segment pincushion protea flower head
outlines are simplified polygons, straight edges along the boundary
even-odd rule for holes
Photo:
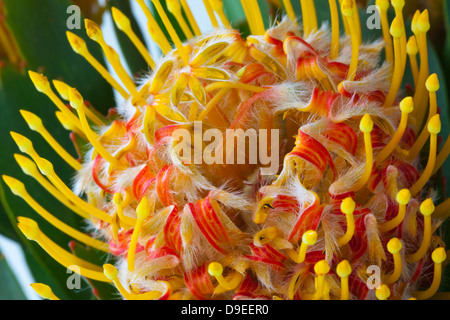
[[[75,159],[52,138],[39,117],[23,109],[22,114],[31,129],[38,132],[76,172],[76,180],[72,189],[59,178],[50,160],[42,158],[34,149],[30,140],[15,132],[10,133],[21,151],[29,156],[15,155],[19,166],[66,206],[89,222],[92,232],[88,235],[61,222],[32,198],[20,181],[8,176],[2,176],[7,185],[47,221],[83,244],[115,256],[115,264],[94,265],[57,246],[31,218],[19,218],[18,226],[28,239],[35,241],[57,261],[67,267],[78,265],[76,271],[86,278],[113,283],[125,299],[427,299],[437,292],[447,257],[443,242],[436,231],[449,213],[448,201],[439,204],[432,179],[450,152],[449,141],[438,151],[438,138],[441,128],[436,96],[439,86],[437,75],[428,73],[427,33],[430,27],[427,11],[417,12],[411,26],[414,35],[407,39],[402,0],[391,0],[396,16],[390,24],[387,17],[389,0],[377,0],[383,31],[384,41],[363,44],[358,11],[354,0],[330,1],[331,27],[318,25],[314,0],[301,0],[303,18],[298,22],[290,0],[282,1],[288,15],[266,31],[257,0],[241,0],[252,34],[244,40],[237,30],[231,29],[221,0],[203,0],[214,31],[202,34],[185,0],[166,0],[167,7],[177,20],[188,40],[182,43],[159,0],[151,0],[171,38],[166,38],[143,0],[137,0],[148,19],[149,33],[165,55],[156,62],[133,32],[128,17],[113,7],[113,17],[119,29],[126,33],[153,71],[137,85],[126,72],[117,53],[106,43],[99,25],[87,19],[85,25],[88,36],[99,45],[122,83],[117,82],[90,54],[86,43],[71,32],[66,32],[73,50],[88,60],[125,100],[105,117],[84,101],[81,93],[63,82],[53,80],[54,90],[44,75],[30,71],[31,81],[59,108],[58,117],[62,125],[73,133],[74,141],[87,141],[92,148],[79,160]],[[230,130],[278,131],[280,140],[260,143],[267,155],[279,154],[282,164],[275,175],[261,175],[266,162],[237,164],[220,161],[210,164],[197,160],[189,161],[189,153],[209,154],[222,161],[224,141],[216,142],[213,153],[204,134],[211,129],[228,136]],[[408,60],[414,77],[414,95],[403,97],[400,90]],[[33,287],[45,298],[56,299],[50,288],[36,283]],[[193,144],[182,143],[174,133],[181,130],[192,136]],[[380,279],[371,287],[369,267],[379,269]],[[339,31],[340,11],[346,32]],[[248,144],[245,158],[250,157]],[[202,131],[195,130],[200,122]]]

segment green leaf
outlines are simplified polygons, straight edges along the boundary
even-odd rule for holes
[[[1,282],[0,291],[0,300],[25,300],[26,297],[21,288],[18,282],[10,268],[5,258],[0,251],[0,284]]]
[[[119,42],[122,52],[127,63],[133,75],[137,75],[147,71],[148,73],[149,67],[144,59],[128,37],[125,33],[118,29],[114,22],[114,27],[115,33]],[[145,44],[139,25],[135,19],[131,9],[130,0],[111,0],[109,3],[109,7],[115,7],[127,16],[130,20],[132,28],[137,37]]]
[[[20,0],[22,1],[4,0],[6,21],[17,43],[29,69],[42,72],[50,79],[60,79],[77,88],[96,108],[104,113],[115,104],[112,90],[105,80],[80,56],[73,52],[66,38],[66,21],[69,16],[66,12],[68,6],[72,4],[69,0]],[[3,138],[0,142],[0,147],[4,152],[0,160],[0,174],[10,175],[24,182],[29,194],[47,210],[65,223],[81,230],[86,226],[84,220],[71,212],[50,195],[33,179],[24,175],[14,160],[13,154],[20,152],[10,136],[10,131],[21,133],[33,141],[36,151],[43,157],[51,161],[58,174],[70,187],[74,172],[46,143],[39,134],[32,132],[28,127],[19,112],[21,108],[26,109],[41,117],[48,131],[60,142],[63,147],[75,156],[75,150],[69,137],[69,133],[60,125],[54,113],[57,109],[46,96],[36,91],[25,70],[18,70],[12,66],[8,65],[0,69],[0,133]],[[42,231],[63,248],[68,249],[67,245],[71,239],[38,216],[22,199],[14,196],[1,181],[4,190],[2,200],[4,210],[1,221],[8,220],[23,242],[25,255],[36,281],[50,285],[56,294],[63,299],[87,299],[92,297],[91,288],[85,283],[79,293],[67,288],[66,281],[70,274],[35,243],[26,240],[16,226],[18,216],[30,217],[38,222]],[[86,40],[92,54],[102,63],[104,62],[99,46],[88,38],[82,30],[70,30]],[[90,261],[101,265],[104,261]]]

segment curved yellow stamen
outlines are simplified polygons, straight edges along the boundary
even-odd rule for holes
[[[431,298],[438,290],[441,283],[442,273],[442,263],[447,259],[447,255],[445,249],[440,247],[433,251],[432,255],[432,259],[434,263],[434,273],[433,280],[431,285],[428,290],[422,291],[418,291],[412,294],[415,298],[423,300]]]
[[[69,120],[71,123],[79,129],[82,130],[81,124],[79,120],[65,105],[56,95],[51,88],[50,84],[47,78],[43,75],[29,70],[28,72],[30,78],[38,91],[48,96],[48,97]]]
[[[293,300],[296,293],[299,287],[300,283],[300,281],[299,281],[302,275],[308,273],[309,271],[309,267],[303,267],[303,268],[296,272],[294,276],[292,278],[289,284],[288,293],[288,298],[289,300]]]
[[[339,23],[339,14],[336,2],[336,0],[329,0],[329,4],[331,16],[332,33],[331,50],[330,55],[330,59],[333,60],[337,58],[339,53],[340,30]]]
[[[395,228],[400,225],[403,221],[405,217],[406,213],[406,207],[408,204],[411,198],[411,193],[409,189],[403,189],[398,192],[396,199],[399,205],[399,208],[398,213],[396,217],[390,220],[379,225],[379,228],[380,232],[385,233]]]
[[[99,269],[99,267],[77,257],[63,249],[43,234],[34,220],[22,217],[19,217],[18,227],[29,240],[36,241],[52,258],[65,267],[87,278],[104,282],[110,282]]]
[[[214,29],[219,27],[219,25],[217,21],[216,17],[214,13],[214,11],[209,0],[203,0],[203,3],[207,12],[209,18]]]
[[[180,0],[181,4],[190,24],[194,32],[195,36],[201,36],[201,31],[193,15],[187,2],[187,0]]]
[[[40,283],[34,283],[30,284],[33,289],[41,298],[49,300],[60,300],[53,292],[51,288],[47,285]]]
[[[408,121],[408,115],[413,111],[414,107],[414,100],[410,97],[406,97],[401,101],[400,105],[401,113],[401,117],[399,125],[394,135],[389,142],[378,154],[375,158],[376,164],[380,164],[387,159],[389,155],[393,152],[401,140],[406,129]]]
[[[278,235],[278,229],[275,227],[271,227],[262,230],[257,233],[256,234],[253,239],[253,243],[257,246],[262,246],[265,244],[272,242]]]
[[[403,13],[403,9],[405,5],[405,1],[403,0],[392,0],[392,6],[393,6],[395,10],[396,16],[400,21],[400,23],[403,27],[404,32],[403,33],[400,40],[401,46],[401,52],[403,69],[405,68],[406,64],[406,51],[407,45],[405,25],[404,20]]]
[[[305,260],[308,247],[314,245],[316,242],[318,237],[317,232],[313,230],[310,230],[305,232],[302,236],[302,241],[298,254],[295,250],[291,249],[286,250],[286,251],[288,255],[295,263],[299,264],[303,262]]]
[[[314,0],[306,0],[306,3],[307,13],[309,17],[310,25],[310,32],[313,32],[318,31],[318,25],[316,9],[315,7]]]
[[[407,262],[412,263],[417,262],[424,257],[428,250],[430,246],[432,234],[432,226],[431,215],[434,213],[435,209],[432,199],[427,199],[420,205],[420,211],[424,218],[424,226],[423,237],[421,245],[417,252],[406,256]]]
[[[376,296],[378,300],[388,300],[391,294],[390,290],[388,286],[384,284],[383,284],[377,288],[376,291]]]
[[[437,206],[435,212],[433,213],[433,217],[439,219],[443,220],[450,216],[450,197],[443,202]]]
[[[160,0],[152,0],[152,4],[153,3],[169,34],[178,51],[178,52],[186,66],[189,64],[189,53],[187,49],[185,48],[173,26],[163,8],[160,2]]]
[[[347,80],[352,81],[355,79],[358,65],[359,57],[359,50],[360,42],[358,38],[358,33],[355,21],[354,12],[354,4],[352,0],[343,0],[341,10],[348,24],[352,41],[352,50],[351,61],[347,76]]]
[[[256,211],[253,219],[254,223],[259,224],[264,223],[266,219],[268,214],[268,210],[273,208],[272,203],[273,205],[274,198],[270,196],[267,196],[261,200]]]
[[[147,6],[144,0],[136,0],[140,6],[142,11],[143,11],[147,18],[148,22],[147,24],[149,33],[154,41],[156,42],[165,55],[173,49],[170,43],[162,31],[149,8]]]
[[[73,238],[87,245],[97,249],[106,252],[110,252],[107,244],[103,242],[93,238],[71,227],[58,219],[51,214],[41,206],[30,196],[22,182],[9,176],[3,175],[2,177],[4,181],[14,194],[20,197],[35,211],[43,218],[55,227],[68,235]]]
[[[389,27],[389,23],[387,14],[390,4],[389,5],[389,0],[376,0],[376,5],[380,14],[380,17],[383,35],[384,40],[385,44],[385,50],[386,60],[389,62],[393,63],[394,61],[394,56],[392,39],[390,34]]]
[[[428,130],[430,133],[430,145],[429,156],[427,164],[425,169],[422,173],[419,179],[411,188],[411,193],[413,197],[418,194],[426,184],[432,175],[435,167],[436,156],[437,150],[437,137],[441,130],[441,123],[439,114],[434,115],[428,123]]]
[[[283,0],[283,5],[286,12],[289,18],[297,24],[297,18],[291,2],[290,0]]]
[[[397,16],[393,21],[390,30],[390,32],[394,39],[394,60],[395,58],[394,67],[394,72],[389,92],[384,103],[384,107],[391,107],[393,104],[398,93],[404,74],[405,69],[403,62],[406,58],[406,48],[404,54],[402,51],[402,46],[401,39],[405,33],[404,23],[403,25],[400,20]]]
[[[174,15],[175,18],[182,30],[187,39],[191,39],[193,38],[193,34],[188,25],[182,14],[182,8],[180,3],[179,0],[166,0],[167,7],[170,13],[171,11],[172,15]]]
[[[338,245],[340,246],[344,246],[350,241],[354,234],[355,230],[355,225],[353,213],[354,213],[355,207],[356,205],[352,198],[348,197],[348,198],[344,199],[341,204],[341,210],[345,215],[346,216],[347,228],[345,235],[338,239]]]
[[[78,91],[74,88],[72,88],[69,94],[70,104],[73,108],[77,110],[84,132],[92,145],[95,149],[106,161],[110,163],[113,167],[120,168],[121,166],[120,162],[106,150],[100,142],[98,136],[91,129],[87,120],[84,110],[83,105],[84,105],[84,101],[82,97]]]
[[[310,18],[311,18],[308,11],[308,0],[300,0],[301,6],[302,17],[303,27],[304,36],[306,37],[307,36],[312,32],[312,28]]]
[[[131,196],[128,191],[124,200],[122,196],[122,195],[123,194],[119,193],[114,194],[113,201],[115,203],[117,210],[117,214],[121,222],[121,226],[125,228],[129,229],[133,228],[136,224],[137,223],[137,219],[127,216],[125,216],[123,212],[124,208],[128,205],[131,199]]]
[[[437,99],[436,92],[440,89],[439,80],[437,74],[433,74],[428,77],[425,85],[429,93],[430,105],[428,113],[428,117],[426,123],[428,123],[433,116],[437,114],[438,110],[437,109]],[[423,128],[423,129],[413,145],[410,150],[408,159],[413,160],[418,154],[425,144],[429,136],[429,132],[427,128]]]
[[[228,291],[235,290],[233,289],[237,288],[242,281],[243,279],[243,275],[238,272],[234,272],[234,274],[231,278],[231,280],[226,280],[223,276],[223,265],[217,262],[213,262],[208,265],[208,272],[211,276],[215,277],[220,286],[224,289]]]
[[[78,206],[84,211],[89,213],[93,216],[99,219],[109,223],[111,222],[111,217],[107,213],[88,203],[81,199],[76,195],[72,191],[59,177],[55,172],[52,163],[47,160],[36,155],[34,158],[32,154],[28,153],[31,156],[37,165],[39,169],[43,175],[48,177],[55,187],[70,201],[74,203],[74,205]]]
[[[125,33],[135,46],[151,69],[154,69],[155,63],[149,52],[145,46],[132,29],[130,21],[120,10],[115,7],[111,8],[113,18],[118,28]]]
[[[419,51],[419,49],[417,43],[416,37],[414,35],[409,38],[409,39],[407,43],[407,55],[408,53],[411,69],[413,76],[415,87],[417,87],[419,76],[419,69],[417,59],[417,55]]]
[[[394,270],[392,274],[388,275],[385,281],[386,284],[390,284],[395,282],[400,278],[402,271],[402,261],[400,252],[402,248],[402,244],[400,240],[397,238],[393,238],[388,242],[387,247],[388,251],[393,255],[394,261]]]
[[[365,114],[362,118],[360,124],[360,129],[364,135],[365,151],[366,157],[365,168],[363,174],[354,187],[354,191],[359,191],[365,186],[369,179],[372,172],[373,166],[373,154],[371,134],[374,124],[369,114]]]
[[[85,26],[88,37],[100,45],[107,59],[127,89],[133,97],[136,97],[138,94],[136,87],[133,81],[124,68],[116,51],[108,45],[104,39],[102,30],[99,25],[89,19],[85,19]]]
[[[341,279],[341,300],[348,300],[349,298],[349,284],[348,279],[352,271],[351,265],[350,264],[347,260],[343,260],[343,261],[339,263],[336,269],[336,271],[338,275]]]
[[[224,11],[223,0],[210,0],[211,5],[213,9],[217,14],[221,20],[225,28],[230,28],[231,26],[231,24],[228,19]]]
[[[80,216],[86,219],[90,220],[90,214],[84,211],[78,206],[75,205],[70,201],[57,189],[40,173],[37,167],[34,162],[30,159],[22,155],[18,154],[14,154],[15,159],[18,164],[21,168],[24,173],[32,177],[45,189],[55,198],[71,210]]]
[[[127,291],[123,286],[120,281],[118,277],[118,271],[113,265],[109,264],[104,264],[103,268],[105,276],[112,281],[118,290],[125,299],[130,300],[155,300],[165,293],[158,291],[153,291],[141,294],[134,294]],[[157,281],[166,285],[166,290],[170,289],[170,284],[165,281]]]
[[[70,31],[66,31],[67,38],[74,52],[80,55],[88,61],[89,63],[124,99],[128,99],[130,95],[113,77],[102,64],[95,59],[90,53],[87,48],[85,41],[81,38]]]
[[[199,121],[203,121],[208,115],[216,106],[225,96],[229,91],[229,89],[227,88],[223,88],[209,101],[205,107],[205,108],[200,114],[197,120]]]
[[[129,245],[127,261],[128,263],[128,271],[134,271],[135,267],[135,254],[138,241],[139,237],[141,233],[143,224],[145,219],[149,218],[151,211],[150,204],[147,198],[145,196],[139,204],[136,210],[137,216],[136,224],[135,224],[130,243]]]
[[[79,129],[72,124],[65,114],[60,111],[56,111],[55,114],[58,120],[65,130],[70,131],[74,133],[84,140],[87,141],[87,137],[85,136],[84,132]]]
[[[38,132],[47,142],[58,154],[64,160],[75,170],[80,170],[82,166],[79,162],[75,159],[60,145],[46,129],[43,124],[41,119],[33,113],[24,110],[20,110],[21,114],[24,118],[31,130]]]
[[[70,86],[63,82],[58,80],[53,80],[52,82],[62,99],[69,101],[69,92],[71,88]],[[104,124],[103,120],[92,110],[90,106],[85,105],[85,111],[88,118],[90,120],[96,125],[99,126],[103,126]]]
[[[327,275],[330,270],[330,267],[327,261],[325,260],[321,260],[314,265],[314,270],[317,276],[317,285],[316,290],[314,294],[314,300],[320,300],[323,296],[324,294],[325,280],[326,273]]]
[[[425,119],[426,108],[428,97],[425,92],[426,87],[425,86],[426,81],[429,75],[428,53],[427,34],[430,28],[430,24],[429,19],[428,10],[424,10],[420,15],[416,16],[416,20],[415,22],[413,18],[413,23],[416,22],[416,26],[417,29],[415,33],[419,48],[420,61],[420,65],[419,78],[414,97],[416,109],[414,116],[418,119]]]

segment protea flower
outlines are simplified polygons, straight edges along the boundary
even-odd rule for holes
[[[396,15],[392,22],[388,21],[389,0],[377,0],[384,39],[370,43],[362,43],[359,14],[354,0],[330,1],[331,23],[318,26],[314,1],[301,0],[302,19],[297,19],[290,0],[282,1],[287,15],[266,30],[257,0],[241,0],[252,34],[244,39],[238,30],[231,29],[221,0],[203,0],[214,30],[202,34],[185,0],[165,1],[188,40],[183,43],[159,0],[151,0],[171,37],[167,39],[143,0],[137,0],[147,17],[150,35],[165,55],[156,62],[133,31],[127,17],[115,7],[112,12],[117,25],[135,45],[152,71],[137,82],[127,74],[116,52],[107,44],[99,26],[91,20],[84,21],[88,37],[100,45],[107,59],[120,78],[120,84],[92,57],[84,40],[69,31],[66,35],[74,51],[84,57],[125,100],[105,117],[84,101],[83,93],[59,80],[49,81],[43,74],[28,72],[35,86],[57,106],[60,123],[71,132],[78,151],[85,140],[91,148],[76,160],[51,137],[38,116],[23,109],[21,113],[31,129],[38,132],[75,171],[74,186],[67,186],[55,171],[51,160],[40,157],[27,137],[12,131],[11,136],[25,155],[14,155],[21,169],[90,225],[88,234],[64,224],[31,197],[18,179],[3,175],[6,185],[45,219],[80,243],[115,256],[114,264],[95,265],[56,245],[32,219],[20,217],[18,226],[28,239],[35,241],[58,262],[92,280],[113,283],[124,299],[428,299],[437,293],[447,255],[438,228],[449,213],[449,204],[436,191],[435,176],[450,152],[450,141],[439,150],[438,139],[441,128],[436,96],[440,84],[436,74],[429,74],[427,36],[430,27],[428,11],[416,12],[411,27],[413,34],[408,40],[403,16],[404,0],[391,0]],[[205,134],[212,129],[228,138],[231,130],[258,133],[259,146],[267,154],[281,160],[278,171],[263,175],[268,161],[249,162],[251,144],[240,150],[216,139],[213,150]],[[407,95],[401,88],[406,66],[410,65],[415,80]],[[45,298],[56,299],[50,288],[42,284],[32,285]],[[275,131],[279,139],[261,140],[262,133]],[[181,130],[193,139],[186,143],[176,133]],[[208,163],[197,156],[209,155],[217,161]],[[372,278],[370,270],[378,269],[379,279]],[[344,23],[345,33],[339,29],[340,14]],[[243,162],[233,162],[244,151]],[[233,150],[232,159],[224,156]]]

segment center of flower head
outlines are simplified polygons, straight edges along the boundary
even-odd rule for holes
[[[288,16],[266,31],[257,0],[241,0],[252,34],[246,39],[232,29],[219,0],[203,0],[214,29],[213,33],[201,34],[186,1],[167,0],[168,11],[174,15],[188,40],[182,43],[159,0],[152,1],[175,46],[171,47],[143,0],[137,0],[148,20],[150,34],[165,54],[158,62],[154,61],[134,34],[127,17],[113,7],[113,17],[119,28],[126,33],[148,62],[153,72],[138,87],[126,73],[116,52],[108,46],[98,25],[86,20],[87,35],[102,47],[107,59],[121,79],[121,85],[90,55],[82,39],[69,32],[68,37],[74,50],[88,60],[126,100],[106,119],[100,118],[76,89],[55,80],[54,84],[61,98],[68,101],[77,114],[71,112],[57,96],[44,76],[31,72],[30,76],[38,89],[49,97],[60,109],[61,122],[92,145],[81,164],[59,148],[32,114],[22,113],[31,128],[39,132],[78,173],[73,193],[59,178],[50,163],[39,156],[25,137],[12,133],[19,147],[34,160],[18,159],[19,164],[71,209],[93,223],[98,239],[82,236],[77,230],[63,229],[77,240],[117,256],[117,268],[109,264],[102,268],[86,264],[82,274],[102,281],[112,281],[125,299],[212,299],[345,299],[430,297],[437,291],[443,259],[439,240],[432,241],[432,218],[445,219],[448,203],[434,207],[428,182],[450,153],[450,146],[445,146],[437,156],[437,137],[441,130],[436,98],[439,83],[435,75],[429,76],[426,42],[428,12],[417,13],[413,25],[414,36],[407,42],[401,1],[393,1],[396,16],[390,27],[387,19],[388,1],[377,1],[386,45],[362,42],[358,10],[353,0],[340,1],[346,36],[340,35],[338,5],[330,0],[332,35],[325,26],[319,29],[314,1],[302,0],[303,25],[296,21],[290,0],[283,1]],[[55,248],[33,223],[25,220],[18,226],[64,265],[77,258]],[[421,64],[415,73],[415,96],[398,99],[398,93],[403,79],[408,53],[413,69],[419,52]],[[11,189],[62,230],[62,225],[32,199],[17,179],[3,177]],[[366,270],[374,266],[381,270],[377,287],[370,287]],[[416,159],[429,139],[428,162],[422,167]],[[436,269],[431,286],[422,275],[432,264]],[[424,126],[410,127],[410,117],[424,122]],[[388,63],[379,64],[380,54],[384,49]],[[219,29],[216,13],[224,27]],[[87,195],[86,202],[76,195]],[[413,51],[414,40],[420,50]]]

